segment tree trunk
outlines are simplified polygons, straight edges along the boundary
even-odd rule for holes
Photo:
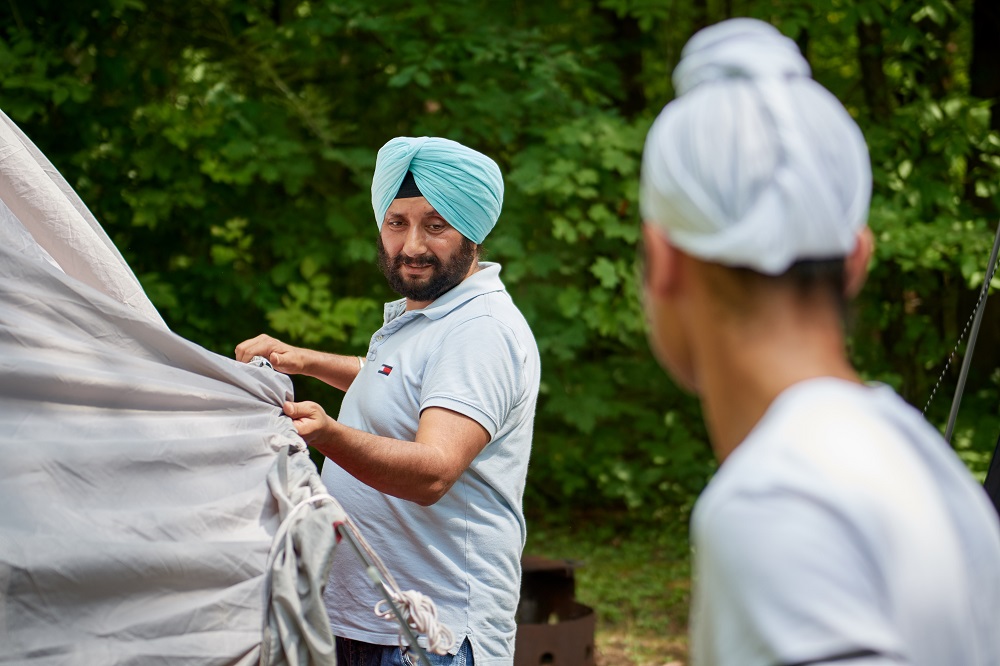
[[[708,15],[708,5],[707,0],[694,0],[692,3],[692,7],[693,27],[692,34],[704,28],[709,24]]]
[[[974,0],[972,23],[972,53],[969,67],[970,95],[987,101],[989,113],[989,126],[991,130],[1000,131],[1000,52],[1000,42],[996,37],[1000,28],[1000,11],[995,0]],[[965,187],[965,198],[972,203],[975,208],[986,215],[996,215],[997,207],[995,198],[988,196],[980,196],[976,190],[976,181],[982,178],[994,178],[992,168],[985,165],[980,152],[974,150],[969,153]]]
[[[936,23],[929,18],[925,18],[917,22],[916,26],[945,46],[938,55],[932,55],[931,51],[924,43],[920,43],[916,50],[919,58],[923,63],[923,67],[916,71],[916,81],[928,89],[933,99],[942,100],[953,88],[953,77],[952,68],[954,58],[952,54],[956,49],[953,34],[956,28],[954,20],[949,15],[949,20],[943,25]]]
[[[802,55],[810,65],[812,68],[812,64],[810,60],[809,53],[810,34],[808,28],[802,28],[795,40],[798,47]]]
[[[603,14],[611,29],[613,42],[616,46],[614,60],[620,76],[622,94],[619,109],[624,117],[631,119],[646,110],[647,103],[645,88],[642,81],[643,63],[642,47],[644,39],[637,19],[630,15],[621,15],[613,11],[600,9],[598,13]]]
[[[990,129],[1000,132],[1000,109],[998,109],[998,98],[1000,98],[1000,38],[1000,6],[996,0],[974,0],[972,19],[973,34],[972,39],[972,55],[969,68],[970,92],[974,97],[989,100],[991,116],[990,121]]]
[[[891,107],[889,90],[883,65],[884,61],[884,49],[882,43],[882,24],[873,20],[867,22],[863,20],[858,20],[856,30],[859,42],[858,54],[862,87],[872,118],[877,121],[883,121],[889,118]]]

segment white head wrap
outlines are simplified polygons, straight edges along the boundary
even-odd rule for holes
[[[793,41],[768,24],[752,19],[732,19],[702,30],[688,42],[673,76],[678,98],[666,106],[649,131],[644,151],[640,194],[643,219],[666,230],[673,245],[693,256],[722,265],[745,267],[770,275],[781,275],[797,260],[834,258],[849,255],[867,218],[871,192],[871,171],[867,147],[858,126],[835,97],[810,78],[810,68]]]

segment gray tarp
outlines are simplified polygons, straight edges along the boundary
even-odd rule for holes
[[[299,437],[279,406],[291,393],[291,382],[283,375],[216,355],[170,332],[104,231],[64,180],[4,114],[0,113],[0,506],[0,663],[57,664],[130,664],[333,663],[330,633],[320,598],[334,544],[332,522],[343,518],[331,503],[311,504],[296,513],[286,538],[274,540],[281,522],[300,502],[325,491]],[[265,573],[270,554],[274,578]]]

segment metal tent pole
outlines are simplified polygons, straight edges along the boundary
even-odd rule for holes
[[[388,604],[396,618],[397,622],[404,632],[410,647],[416,653],[419,662],[425,666],[432,666],[427,654],[419,644],[416,636],[398,608],[392,599],[376,567],[370,562],[361,549],[346,524],[341,523],[336,526],[338,534],[349,542],[356,554],[360,558],[366,569],[366,573],[377,591]]]
[[[959,377],[949,416],[944,439],[950,444],[959,407],[963,393],[979,329],[981,324],[991,280],[1000,247],[1000,224],[998,227],[989,262],[986,269],[983,289],[976,312],[975,317],[961,368]]]

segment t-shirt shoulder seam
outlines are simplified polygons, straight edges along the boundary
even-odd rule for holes
[[[464,318],[448,328],[449,332],[471,323],[480,319],[488,319],[503,327],[510,333],[511,337],[518,347],[519,351],[523,354],[527,353],[522,344],[515,329],[509,324],[491,312],[480,312]],[[440,336],[441,338],[437,345],[429,352],[431,356],[437,353],[447,342],[447,336]]]

